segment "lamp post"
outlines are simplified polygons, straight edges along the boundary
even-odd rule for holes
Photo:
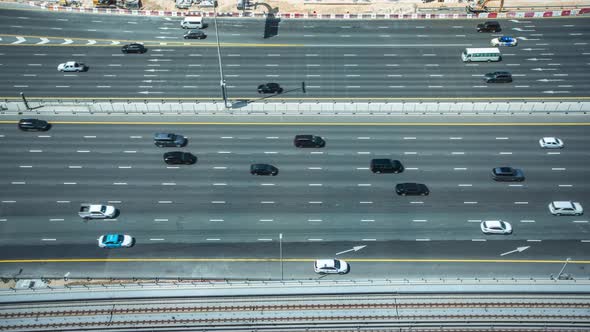
[[[222,65],[220,45],[218,28],[217,21],[217,13],[216,9],[218,5],[218,1],[214,1],[214,21],[216,33],[217,48],[219,68],[220,72],[220,84],[222,96],[226,108],[231,108],[231,104],[228,104],[226,84],[223,73],[223,69]]]
[[[283,234],[281,233],[280,232],[279,237],[280,261],[281,276],[281,280],[283,280],[283,261],[282,244]]]

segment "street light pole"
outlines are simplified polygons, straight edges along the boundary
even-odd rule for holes
[[[214,1],[214,21],[216,33],[217,48],[219,68],[220,72],[220,84],[222,96],[226,108],[230,108],[231,106],[232,105],[228,105],[227,92],[226,87],[226,83],[224,79],[221,55],[219,36],[217,21],[217,13],[216,9],[218,5],[218,1]]]
[[[283,235],[281,232],[279,235],[280,257],[280,261],[281,275],[281,280],[283,280],[283,260],[282,245],[282,241]]]

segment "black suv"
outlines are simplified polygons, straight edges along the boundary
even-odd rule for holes
[[[396,185],[395,190],[397,194],[402,196],[411,195],[419,195],[424,196],[429,195],[429,190],[426,185],[417,183],[401,183]]]
[[[258,86],[257,90],[260,95],[261,93],[268,94],[272,94],[277,93],[279,94],[283,92],[283,88],[281,88],[279,84],[275,83],[265,83],[267,84],[262,84]]]
[[[484,75],[483,80],[487,83],[509,83],[513,81],[511,73],[507,72],[503,72],[497,71],[499,72],[494,72],[488,73]]]
[[[320,148],[325,146],[325,142],[322,137],[313,135],[296,135],[294,139],[294,145],[299,148]]]
[[[133,43],[125,45],[121,48],[122,53],[128,54],[126,53],[144,53],[148,50],[147,49],[144,45],[137,43]]]
[[[497,167],[492,169],[492,176],[493,180],[498,181],[508,181],[510,182],[515,181],[520,182],[525,180],[524,174],[521,169],[517,169],[510,167]]]
[[[50,129],[50,124],[46,121],[37,119],[33,119],[32,118],[28,119],[21,119],[18,124],[18,128],[21,130],[26,131],[46,131]]]
[[[171,133],[156,133],[154,136],[154,144],[159,147],[182,147],[187,144],[187,140],[184,136]]]
[[[168,152],[163,155],[163,158],[166,164],[180,164],[191,165],[197,162],[197,157],[191,154],[192,153],[178,151],[174,151],[172,152]]]
[[[370,164],[370,168],[373,173],[398,173],[403,172],[404,168],[400,161],[396,160],[386,159],[372,159]]]
[[[188,30],[184,35],[184,39],[205,39],[207,36],[204,32],[197,30]]]
[[[253,175],[269,175],[276,176],[278,173],[278,168],[268,164],[252,164],[250,169],[250,173]]]
[[[499,32],[502,30],[498,21],[486,21],[486,22],[479,24],[478,24],[476,28],[477,32]]]

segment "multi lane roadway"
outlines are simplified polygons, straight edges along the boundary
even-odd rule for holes
[[[588,207],[586,199],[589,188],[585,167],[590,161],[586,126],[514,126],[490,125],[486,126],[424,125],[402,126],[261,125],[196,125],[185,124],[135,125],[55,124],[48,133],[19,132],[14,124],[3,124],[1,128],[2,149],[1,242],[4,247],[3,258],[98,258],[102,257],[205,258],[236,257],[261,259],[275,257],[278,235],[282,233],[291,257],[310,260],[315,257],[330,256],[358,245],[368,245],[357,257],[354,252],[343,255],[351,258],[424,259],[502,259],[501,254],[526,245],[533,249],[515,257],[545,260],[584,259],[590,237],[587,217],[552,216],[546,207],[553,200],[575,200]],[[198,164],[187,166],[166,166],[161,155],[175,148],[156,148],[151,136],[159,130],[185,134],[190,141],[184,149],[198,156]],[[77,215],[79,203],[99,202],[114,204],[121,212],[116,220],[83,222]],[[96,237],[109,232],[127,233],[136,237],[138,244],[134,248],[111,253],[97,248]],[[399,159],[407,169],[402,174],[372,174],[369,169],[369,159],[381,157]],[[490,178],[491,167],[511,166],[523,169],[527,180],[521,183],[499,183]],[[480,232],[479,222],[490,219],[502,219],[512,223],[515,233],[505,236],[486,236]],[[431,193],[428,197],[403,197],[396,195],[393,188],[399,182],[420,182],[429,185]],[[293,146],[293,135],[308,133],[324,136],[328,144],[322,149],[298,149]],[[249,175],[250,163],[271,163],[281,171],[275,178]],[[566,142],[563,150],[543,150],[537,140],[544,136],[558,136]],[[520,268],[488,264],[477,271],[492,275],[513,273]],[[535,273],[546,275],[552,268],[528,267],[517,273],[524,275]],[[469,266],[441,268],[444,273],[474,273]],[[292,276],[311,274],[309,263],[303,263]],[[252,277],[270,277],[273,273],[250,267]],[[421,266],[415,273],[438,274]],[[191,275],[190,269],[181,264],[183,273]],[[199,268],[200,273],[220,272]],[[368,272],[363,270],[357,276],[368,277]],[[398,275],[388,269],[383,275]],[[13,269],[15,265],[4,265],[2,269]]]
[[[511,99],[557,97],[577,100],[589,97],[590,85],[586,79],[590,54],[587,38],[588,30],[587,17],[560,19],[523,19],[501,20],[502,33],[476,33],[475,26],[480,20],[329,21],[285,20],[279,22],[278,35],[263,39],[265,21],[252,19],[219,19],[219,26],[224,74],[230,98],[255,98],[258,84],[277,81],[290,91],[277,99],[363,98],[367,99],[390,98],[472,98]],[[136,98],[176,98],[217,99],[221,98],[219,71],[213,23],[210,19],[206,40],[184,41],[179,18],[74,14],[27,10],[1,9],[0,14],[0,69],[5,79],[0,82],[0,96],[15,97],[20,91],[31,97]],[[491,38],[509,34],[519,40],[517,47],[502,47],[503,61],[496,63],[463,63],[459,55],[466,47],[489,47]],[[482,74],[499,70],[511,71],[515,82],[508,84],[484,84]],[[90,66],[89,72],[81,73],[62,73],[55,70],[59,64],[67,61],[80,61]],[[131,41],[143,42],[150,49],[144,54],[121,54],[120,46]],[[307,95],[300,90],[301,82],[306,82]]]

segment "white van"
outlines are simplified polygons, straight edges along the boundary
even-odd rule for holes
[[[180,24],[182,28],[187,29],[202,29],[206,27],[202,16],[187,16],[182,20]]]
[[[501,54],[499,48],[466,48],[461,55],[463,62],[482,61],[488,61],[486,62],[495,61],[501,61]]]

